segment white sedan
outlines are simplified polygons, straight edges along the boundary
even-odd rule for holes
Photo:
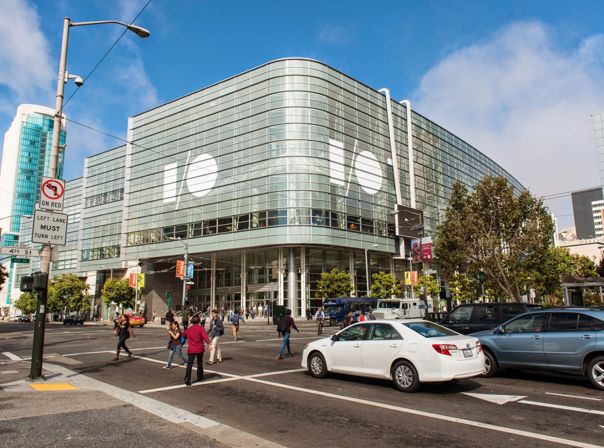
[[[460,334],[435,323],[420,319],[403,320],[391,321],[379,320],[359,323],[349,326],[329,338],[325,338],[312,342],[305,347],[302,357],[302,367],[308,370],[313,377],[322,378],[329,372],[335,372],[370,377],[391,379],[398,389],[407,392],[417,391],[423,382],[440,382],[479,376],[485,372],[485,358],[478,338]]]

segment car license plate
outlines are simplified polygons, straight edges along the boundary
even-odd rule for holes
[[[463,354],[465,358],[468,358],[472,357],[472,350],[470,349],[463,349]]]

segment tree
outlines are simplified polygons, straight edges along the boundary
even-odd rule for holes
[[[476,283],[468,275],[461,273],[456,273],[451,276],[449,283],[450,291],[453,299],[457,300],[461,302],[468,302],[472,301],[476,299]]]
[[[0,265],[0,291],[2,288],[3,284],[4,284],[7,277],[8,277],[8,273],[3,265]]]
[[[422,273],[422,274],[419,278],[418,287],[419,291],[426,294],[427,297],[437,298],[439,297],[440,287],[437,281],[433,276]]]
[[[37,302],[37,297],[35,293],[26,292],[26,293],[21,294],[19,298],[15,301],[14,306],[18,309],[24,314],[27,315],[32,314],[36,312]]]
[[[353,289],[353,283],[351,273],[340,271],[337,267],[328,272],[323,272],[318,282],[315,297],[325,299],[346,296],[350,296]]]
[[[485,272],[488,286],[494,290],[496,296],[502,295],[510,299],[520,301],[524,287],[522,274],[529,272],[540,273],[547,256],[554,228],[551,218],[541,199],[534,198],[529,192],[525,191],[515,194],[513,188],[504,177],[484,176],[471,193],[459,182],[455,184],[445,216],[445,220],[436,230],[436,243],[435,252],[440,261],[443,272],[449,277],[456,272],[467,274],[474,279],[480,271]]]
[[[51,282],[48,292],[47,308],[49,312],[59,312],[65,309],[68,311],[85,312],[90,310],[90,296],[88,292],[88,286],[86,282],[82,280],[74,274],[65,274],[54,277]]]
[[[103,302],[107,305],[115,304],[122,309],[133,308],[135,304],[135,290],[129,286],[129,283],[127,279],[108,279],[103,286],[101,298]]]
[[[401,293],[401,289],[398,281],[393,275],[389,273],[380,272],[372,275],[371,294],[372,297],[378,297],[384,299],[389,298],[393,296],[397,296]]]

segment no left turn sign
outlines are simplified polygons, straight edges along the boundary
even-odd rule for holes
[[[41,209],[60,211],[63,209],[63,201],[65,189],[65,185],[63,180],[44,177],[41,185],[40,206]]]

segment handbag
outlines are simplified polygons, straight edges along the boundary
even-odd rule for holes
[[[116,327],[113,332],[115,336],[119,336],[119,327]]]

